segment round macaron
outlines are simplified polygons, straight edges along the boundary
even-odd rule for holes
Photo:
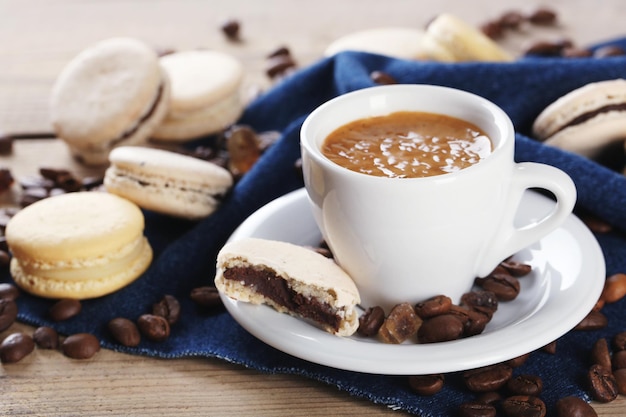
[[[240,96],[240,89],[244,74],[242,64],[235,58],[225,53],[207,50],[192,50],[179,52],[162,56],[160,61],[171,82],[171,94],[168,114],[152,135],[153,139],[169,141],[186,141],[221,131],[234,123],[243,112],[243,103]]]
[[[169,102],[169,83],[164,71],[160,66],[156,52],[143,42],[130,38],[113,38],[96,43],[79,54],[64,67],[52,88],[50,107],[51,121],[57,136],[65,141],[74,155],[79,159],[90,165],[106,164],[109,151],[118,145],[137,145],[145,142],[155,128],[165,116]]]
[[[13,256],[10,266],[12,276],[17,285],[27,292],[41,297],[83,299],[99,297],[113,292],[133,282],[147,269],[152,259],[152,249],[144,235],[144,217],[140,209],[129,201],[114,195],[102,192],[75,192],[56,196],[41,200],[22,209],[9,221],[6,230],[6,239]]]
[[[533,125],[533,135],[547,144],[588,157],[593,158],[597,156],[612,143],[626,141],[626,79],[614,79],[587,84],[568,93],[547,106],[537,117]]]
[[[192,157],[164,150],[144,147],[119,147],[110,153],[110,166],[105,173],[104,184],[108,192],[127,198],[143,208],[165,214],[188,219],[197,219],[208,216],[216,210],[222,197],[233,185],[233,179],[229,171],[213,163]]]
[[[374,53],[398,58],[409,59],[424,59],[431,58],[427,54],[422,45],[422,40],[425,33],[421,30],[411,28],[395,27],[382,27],[350,33],[339,38],[334,41],[328,46],[324,52],[325,56],[331,56],[337,53],[348,50]]]

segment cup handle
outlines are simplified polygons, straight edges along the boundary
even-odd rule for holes
[[[504,210],[511,215],[504,219],[499,229],[487,248],[480,267],[477,272],[478,276],[487,276],[503,260],[522,249],[534,243],[558,228],[572,212],[576,201],[577,192],[573,181],[566,173],[557,168],[545,164],[529,162],[515,164],[511,182],[508,200]],[[544,189],[553,193],[556,200],[555,205],[551,212],[538,221],[518,227],[514,226],[514,219],[523,197],[524,192],[530,188]]]

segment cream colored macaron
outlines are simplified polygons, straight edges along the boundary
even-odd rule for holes
[[[19,211],[10,221],[6,229],[6,239],[13,256],[10,266],[12,276],[17,285],[29,293],[46,298],[65,298],[82,299],[99,297],[113,292],[133,282],[147,269],[152,259],[152,249],[143,234],[144,218],[139,208],[127,200],[111,194],[100,192],[75,192],[51,197],[37,202]]]
[[[339,38],[332,42],[326,49],[324,53],[325,56],[331,56],[343,51],[352,50],[379,54],[398,58],[409,59],[427,59],[430,57],[423,47],[422,40],[424,36],[424,32],[418,29],[399,27],[381,27],[350,33]]]
[[[142,147],[119,147],[110,153],[110,166],[105,173],[104,184],[108,192],[116,194],[133,201],[142,208],[187,219],[199,219],[213,213],[219,205],[221,198],[233,186],[233,180],[229,171],[213,163],[192,157],[165,150]]]
[[[145,143],[152,132],[165,116],[169,103],[169,83],[164,70],[160,67],[157,55],[153,49],[142,41],[131,38],[110,38],[92,45],[79,54],[66,65],[57,78],[51,93],[50,110],[52,124],[57,136],[66,142],[74,156],[89,165],[102,165],[107,163],[108,152],[115,147],[122,145],[135,145]]]
[[[153,139],[169,141],[186,141],[223,130],[233,124],[243,112],[243,104],[240,89],[244,74],[242,64],[229,54],[208,50],[193,50],[179,52],[163,56],[159,61],[171,80],[171,95],[168,115],[152,135]]]
[[[547,144],[591,158],[596,157],[612,143],[626,141],[626,79],[615,79],[587,84],[570,92],[556,100],[543,110],[536,119],[533,125],[533,135]]]
[[[356,307],[360,300],[359,292],[351,278],[332,260],[308,248],[285,242],[255,238],[247,238],[228,243],[220,250],[217,259],[217,268],[215,283],[218,290],[228,296],[239,301],[270,305],[279,312],[314,321],[326,331],[341,336],[349,336],[358,329],[358,316]]]

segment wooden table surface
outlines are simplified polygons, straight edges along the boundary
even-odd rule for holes
[[[320,58],[326,46],[337,37],[354,31],[383,26],[423,27],[436,13],[449,12],[477,25],[513,9],[528,13],[543,4],[534,0],[473,1],[443,0],[427,3],[408,0],[323,0],[307,1],[273,0],[265,1],[243,0],[214,1],[186,0],[84,0],[0,0],[0,132],[16,134],[49,132],[48,103],[50,89],[61,68],[82,49],[96,41],[114,36],[130,36],[140,38],[159,48],[186,49],[201,47],[222,50],[233,54],[246,64],[248,90],[271,88],[271,83],[264,72],[267,54],[281,46],[288,46],[299,65],[304,66]],[[0,415],[82,416],[87,415],[194,415],[284,416],[301,415],[399,415],[397,411],[356,398],[329,386],[303,378],[284,375],[267,375],[213,359],[162,360],[128,355],[105,350],[86,361],[71,360],[54,351],[37,350],[20,362],[0,367]],[[519,53],[536,39],[570,38],[579,46],[623,35],[626,3],[620,0],[572,1],[558,0],[549,3],[559,14],[559,25],[551,28],[529,28],[508,35],[501,44],[514,53]],[[70,158],[63,142],[48,140],[16,140],[12,156],[0,156],[0,166],[9,167],[15,176],[34,174],[41,165],[68,167],[80,176],[100,172],[79,165]],[[220,25],[227,18],[237,19],[241,24],[242,42],[228,42],[220,30]],[[626,414],[626,399],[621,398],[609,404],[594,404],[600,416],[622,416]],[[32,328],[17,323],[10,331]]]

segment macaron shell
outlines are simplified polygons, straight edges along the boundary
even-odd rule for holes
[[[108,191],[126,198],[147,209],[180,217],[193,219],[207,216],[217,208],[220,196],[226,193],[234,182],[229,171],[213,163],[177,153],[164,150],[141,147],[120,147],[111,152],[110,157],[111,165],[105,173],[104,184]]]
[[[456,61],[512,61],[513,57],[493,41],[476,28],[470,25],[464,21],[452,15],[444,13],[436,17],[428,26],[426,30],[426,36],[430,37],[453,55]]]
[[[52,123],[58,136],[69,143],[84,147],[86,143],[98,145],[118,138],[142,116],[152,104],[156,93],[163,79],[158,63],[158,58],[154,50],[139,40],[128,38],[112,38],[100,42],[86,49],[77,56],[62,70],[53,87],[50,107]]]
[[[420,59],[429,58],[428,53],[424,49],[421,44],[424,32],[418,29],[397,27],[382,27],[351,33],[346,35],[333,41],[326,49],[324,53],[325,56],[331,56],[340,52],[349,50],[373,53],[406,59]]]
[[[75,192],[48,198],[37,202],[21,210],[10,220],[5,233],[7,242],[14,257],[28,261],[36,261],[40,263],[70,261],[78,259],[89,259],[115,252],[127,244],[134,241],[143,234],[144,220],[143,214],[136,205],[127,200],[108,193],[98,192]]]
[[[172,91],[170,103],[170,113],[174,116],[203,109],[216,103],[230,96],[239,89],[244,75],[242,64],[232,56],[217,51],[203,50],[194,50],[192,51],[184,51],[166,55],[160,58],[160,63],[170,78]]]

